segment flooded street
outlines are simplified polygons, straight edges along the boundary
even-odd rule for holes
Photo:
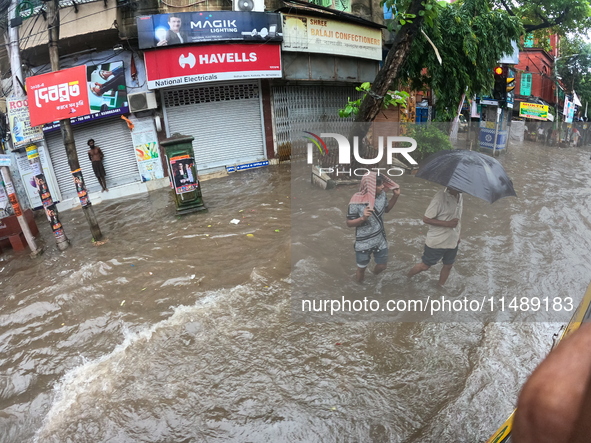
[[[348,282],[355,269],[353,247],[354,229],[345,227],[346,205],[357,187],[343,186],[326,192],[310,186],[308,176],[285,164],[202,182],[204,202],[210,211],[177,217],[169,189],[154,191],[148,195],[106,202],[94,208],[106,242],[94,245],[81,210],[64,211],[60,218],[73,245],[61,254],[54,245],[49,225],[37,220],[48,250],[36,259],[9,250],[0,256],[0,443],[263,442],[484,442],[512,411],[521,385],[552,345],[552,338],[571,312],[541,317],[526,312],[509,322],[498,312],[462,318],[437,317],[418,322],[383,314],[352,315],[340,318],[300,312],[297,293],[323,298],[350,291],[378,299],[442,297],[572,297],[577,307],[591,276],[591,159],[584,148],[561,149],[527,143],[513,146],[499,158],[514,183],[518,197],[501,199],[492,205],[465,195],[460,252],[445,289],[435,287],[441,264],[407,282],[405,274],[420,259],[426,231],[422,215],[439,186],[408,175],[396,179],[403,191],[397,205],[384,219],[390,247],[389,267],[382,275],[369,275],[362,287]]]

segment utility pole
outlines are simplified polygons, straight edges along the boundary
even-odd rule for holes
[[[5,166],[0,168],[0,173],[4,182],[9,199],[18,222],[32,254],[36,255],[42,252],[42,249],[38,247],[22,211],[18,197],[14,188],[9,168]],[[18,65],[20,69],[20,56],[18,42],[18,27],[9,27],[10,51],[11,68],[15,60],[18,60]],[[16,1],[12,0],[9,9],[9,18],[16,18]],[[17,84],[13,82],[13,92],[17,92]],[[4,154],[4,147],[0,145],[0,153]],[[13,70],[13,79],[15,75]]]
[[[94,213],[83,179],[75,144],[71,123],[69,119],[60,120],[60,127],[70,169],[73,175],[73,179],[78,179],[77,189],[83,212],[89,225],[94,240],[97,241],[102,238],[102,234]],[[59,51],[58,47],[60,22],[59,17],[59,9],[58,0],[49,0],[47,4],[48,28],[48,42],[51,67],[52,71],[59,71]]]

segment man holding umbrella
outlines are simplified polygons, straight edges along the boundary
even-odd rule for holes
[[[447,187],[438,192],[433,199],[426,212],[423,221],[429,225],[422,262],[415,265],[408,273],[408,278],[428,269],[442,259],[443,267],[440,274],[439,285],[443,285],[447,280],[456,257],[460,238],[461,219],[463,202],[461,193],[465,193],[492,203],[501,198],[509,196],[516,196],[511,179],[507,175],[502,165],[495,158],[475,151],[459,150],[444,150],[431,155],[422,161],[415,176]]]
[[[426,237],[422,261],[414,266],[408,273],[409,278],[423,271],[427,270],[441,260],[444,262],[441,270],[438,284],[443,287],[449,276],[457,255],[460,240],[461,218],[463,207],[462,193],[452,188],[448,187],[437,192],[427,209],[422,221],[430,226]]]

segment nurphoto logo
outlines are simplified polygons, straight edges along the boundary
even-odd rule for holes
[[[417,141],[410,137],[398,136],[378,136],[377,154],[375,158],[367,159],[360,156],[359,149],[359,136],[353,136],[353,156],[357,163],[363,165],[376,165],[381,162],[385,152],[386,158],[387,168],[371,168],[371,171],[377,172],[378,175],[383,174],[391,176],[400,176],[404,174],[404,169],[393,165],[394,154],[400,154],[412,165],[417,165],[417,162],[410,156],[410,152],[414,151],[417,146]],[[357,176],[360,177],[369,174],[370,169],[366,168],[360,168],[348,169],[342,165],[351,165],[351,146],[349,141],[346,136],[336,133],[321,133],[320,136],[310,132],[303,131],[312,137],[305,136],[303,137],[310,141],[307,145],[307,164],[313,164],[313,157],[314,145],[323,157],[330,153],[325,140],[328,136],[336,140],[338,147],[338,164],[341,168],[336,166],[319,168],[320,172],[339,175]],[[410,146],[399,146],[400,143],[410,144]]]

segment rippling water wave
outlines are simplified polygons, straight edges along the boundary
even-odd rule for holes
[[[61,218],[73,246],[61,254],[50,244],[47,253],[32,261],[24,254],[5,253],[0,260],[0,442],[173,442],[231,441],[379,442],[484,441],[512,410],[521,384],[549,349],[561,322],[494,322],[494,317],[461,322],[341,321],[315,322],[297,315],[290,295],[303,281],[289,269],[292,252],[307,285],[326,294],[354,272],[353,231],[344,224],[346,204],[355,187],[324,191],[308,188],[303,204],[297,192],[291,193],[290,167],[280,166],[203,182],[203,194],[209,213],[177,217],[168,191],[96,206],[95,211],[107,243],[94,246],[81,211],[66,211]],[[589,214],[591,166],[587,151],[527,145],[512,148],[500,158],[515,183],[518,199],[504,199],[491,205],[466,196],[461,252],[444,293],[453,296],[480,294],[540,296],[572,296],[577,303],[583,295],[591,268]],[[421,216],[437,187],[413,177],[403,177],[400,201],[385,219],[391,247],[390,267],[383,275],[368,278],[360,293],[415,298],[443,294],[435,287],[439,266],[407,282],[404,274],[420,257],[425,231]],[[291,241],[291,231],[305,224],[313,235]],[[40,226],[44,237],[51,238],[48,226]],[[332,204],[321,203],[327,194]]]

